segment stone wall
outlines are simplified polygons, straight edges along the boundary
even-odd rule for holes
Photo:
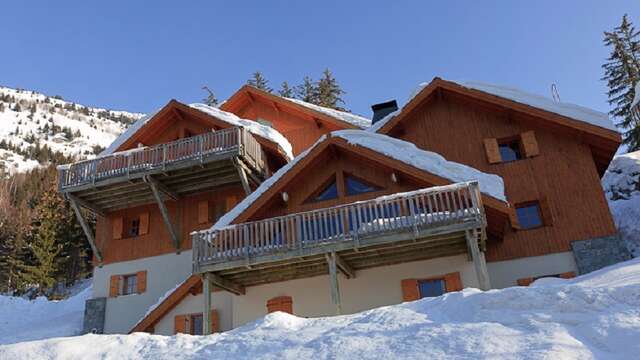
[[[578,268],[579,274],[585,274],[613,264],[631,259],[631,255],[624,241],[623,242],[617,234],[611,236],[582,240],[572,242],[571,245],[575,260]]]
[[[104,331],[105,316],[106,304],[106,298],[102,297],[98,298],[88,299],[85,304],[85,309],[84,313],[83,326],[82,334],[93,333],[102,334]]]

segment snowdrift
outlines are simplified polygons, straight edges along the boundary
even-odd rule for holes
[[[91,335],[53,339],[0,346],[0,359],[25,359],[30,358],[65,359],[95,358],[110,359],[219,359],[306,359],[362,359],[486,358],[551,359],[622,359],[637,358],[640,349],[640,259],[635,259],[571,280],[549,279],[539,280],[530,287],[516,287],[485,292],[470,289],[433,298],[381,308],[346,316],[306,319],[282,313],[273,313],[255,322],[225,333],[208,336],[179,335],[170,337],[138,333],[131,335]]]

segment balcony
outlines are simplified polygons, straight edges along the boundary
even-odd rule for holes
[[[328,259],[332,259],[346,276],[350,276],[360,269],[471,252],[475,262],[479,249],[484,248],[486,219],[477,181],[395,194],[365,201],[233,225],[222,229],[196,232],[192,234],[193,252],[193,273],[213,275],[215,285],[240,294],[246,286],[313,276],[327,273]]]
[[[59,190],[74,198],[82,205],[99,213],[147,203],[154,201],[153,187],[147,184],[155,185],[165,197],[174,198],[232,183],[242,183],[248,191],[250,182],[258,185],[266,175],[265,155],[260,145],[249,132],[241,128],[234,127],[191,137],[163,144],[124,151],[59,167]]]

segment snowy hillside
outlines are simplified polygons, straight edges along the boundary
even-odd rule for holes
[[[383,307],[351,315],[321,318],[301,318],[279,312],[271,314],[255,322],[225,333],[208,336],[177,335],[171,337],[139,333],[131,335],[91,335],[53,339],[0,346],[0,359],[28,359],[35,358],[58,359],[256,359],[432,359],[450,358],[461,359],[495,358],[540,359],[635,359],[640,350],[640,259],[635,259],[572,280],[541,279],[529,287],[516,287],[485,292],[471,289],[393,306]]]
[[[640,257],[640,151],[630,153],[616,156],[612,161],[602,180],[602,184],[609,202],[609,206],[616,222],[616,225],[623,238],[627,240],[628,246],[635,257]]]
[[[21,172],[34,168],[47,157],[43,156],[45,146],[53,152],[60,152],[67,156],[88,157],[105,148],[131,123],[142,116],[142,114],[88,107],[63,100],[59,96],[53,97],[26,90],[18,90],[0,86],[0,166],[7,173]]]

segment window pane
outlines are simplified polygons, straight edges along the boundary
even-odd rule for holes
[[[378,190],[377,188],[364,183],[352,177],[348,176],[346,178],[346,191],[347,195],[355,195],[374,191]]]
[[[445,287],[445,283],[443,279],[435,279],[433,280],[427,280],[419,281],[419,289],[421,298],[430,297],[434,297],[439,296],[445,293],[446,288]]]
[[[325,200],[336,199],[337,197],[337,185],[335,181],[335,180],[325,188],[314,200],[317,201],[321,201]]]
[[[517,207],[516,212],[520,226],[524,229],[528,229],[538,227],[543,225],[541,218],[538,204],[533,204],[525,206]]]
[[[520,146],[519,141],[512,141],[499,144],[499,149],[501,156],[502,162],[507,162],[516,160],[521,159]]]
[[[202,335],[203,333],[203,316],[200,314],[196,315],[192,315],[191,320],[192,327],[191,332],[192,335]]]

